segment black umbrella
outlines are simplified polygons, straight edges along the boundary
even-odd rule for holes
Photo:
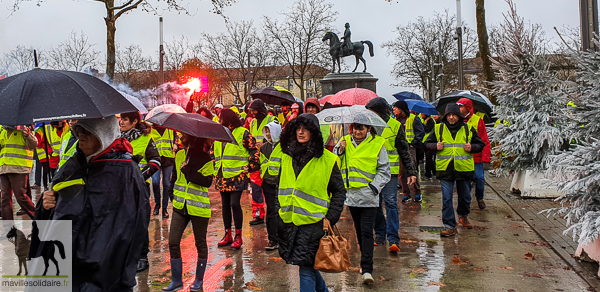
[[[121,94],[104,81],[84,73],[41,69],[35,69],[0,80],[0,124],[9,125],[28,125],[33,123],[73,119],[101,118],[120,113],[138,111],[138,109]]]
[[[192,136],[216,140],[226,142],[236,143],[235,139],[229,130],[220,124],[214,122],[199,114],[193,113],[181,113],[161,112],[146,120],[148,122],[159,125],[163,127],[188,134]]]
[[[276,105],[280,105],[285,102],[286,102],[290,105],[297,101],[294,97],[291,92],[284,88],[279,86],[271,86],[269,87],[265,87],[251,93],[251,96],[256,99],[261,99],[267,104]]]
[[[474,106],[476,107],[478,111],[486,113],[487,115],[491,115],[492,109],[486,101],[482,98],[476,95],[472,95],[464,91],[459,92],[453,92],[441,97],[437,100],[438,104],[436,106],[436,110],[443,115],[445,112],[446,105],[450,103],[455,103],[462,98],[467,98],[473,101]]]

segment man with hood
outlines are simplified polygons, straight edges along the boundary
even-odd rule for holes
[[[276,120],[275,116],[268,115],[268,111],[263,100],[257,99],[250,104],[249,109],[254,118],[250,124],[250,132],[255,139],[257,148],[261,148],[264,142],[265,138],[263,134],[263,130],[266,125]],[[256,171],[249,174],[252,190],[252,209],[253,219],[250,223],[250,225],[254,225],[263,224],[265,215],[263,192],[261,187],[262,183],[262,179],[260,177],[260,171]]]
[[[408,177],[408,183],[412,185],[416,182],[416,170],[410,156],[408,143],[406,139],[404,130],[398,121],[390,117],[390,108],[388,103],[383,97],[378,97],[369,101],[365,107],[378,114],[390,127],[384,129],[382,136],[386,141],[385,146],[389,159],[391,171],[391,179],[382,189],[380,193],[379,202],[375,222],[375,232],[376,236],[375,241],[375,245],[384,245],[386,241],[386,235],[390,245],[389,250],[393,252],[399,251],[398,245],[400,241],[399,235],[399,219],[397,203],[398,177],[401,167]],[[387,221],[383,211],[383,202],[385,202]]]
[[[478,207],[483,210],[486,206],[484,201],[485,181],[485,175],[483,163],[489,163],[491,160],[491,147],[483,117],[474,114],[473,105],[471,100],[467,98],[461,98],[457,103],[459,106],[462,114],[469,125],[474,128],[485,143],[485,149],[480,153],[474,154],[475,168],[475,192],[478,203]]]
[[[261,187],[263,192],[267,207],[266,214],[266,221],[268,237],[268,242],[266,246],[266,250],[271,250],[278,249],[279,243],[277,236],[277,224],[278,210],[276,206],[277,194],[277,186],[278,182],[277,177],[273,176],[268,173],[268,163],[272,153],[279,143],[280,135],[282,131],[281,125],[275,121],[266,125],[263,129],[263,134],[265,138],[265,142],[260,149],[261,177],[263,179]]]
[[[140,250],[147,235],[148,219],[150,210],[148,189],[138,165],[133,159],[131,144],[124,138],[120,138],[119,124],[115,116],[103,118],[80,120],[72,127],[73,134],[79,139],[76,154],[62,166],[52,181],[51,191],[45,192],[37,207],[35,219],[46,220],[72,220],[73,291],[130,291],[135,284],[136,265],[140,256]]]
[[[475,129],[466,122],[457,104],[447,104],[442,123],[436,125],[434,130],[425,142],[427,149],[437,150],[436,161],[436,175],[441,184],[443,199],[442,220],[446,229],[439,234],[443,237],[453,236],[457,233],[456,228],[457,223],[454,212],[453,201],[453,193],[455,183],[458,196],[458,205],[457,212],[459,216],[459,223],[468,230],[473,228],[467,218],[470,212],[471,194],[471,182],[475,177],[475,166],[473,154],[483,151],[485,144]]]
[[[416,155],[416,149],[423,147],[423,139],[425,135],[423,126],[419,118],[411,113],[406,102],[404,101],[398,101],[393,105],[393,110],[396,117],[396,120],[400,122],[405,131],[407,140],[408,141],[411,158],[418,172],[418,161]],[[407,202],[411,200],[409,183],[407,181],[407,175],[403,172],[400,176],[400,180],[404,196],[401,202]],[[418,203],[422,201],[420,185],[418,179],[412,186],[415,194],[414,201]]]

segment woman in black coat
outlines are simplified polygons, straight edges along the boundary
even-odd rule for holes
[[[288,264],[300,266],[300,292],[311,291],[328,291],[324,281],[319,272],[314,269],[315,258],[319,247],[320,240],[324,235],[322,220],[315,223],[298,226],[292,223],[285,223],[280,216],[278,220],[279,254]],[[281,151],[292,158],[292,165],[294,172],[297,177],[305,166],[314,158],[318,158],[324,155],[324,150],[318,120],[313,114],[302,114],[288,123],[281,135]],[[325,217],[333,225],[337,223],[340,217],[346,197],[346,192],[339,167],[334,164],[327,187],[327,191],[330,195],[330,205]],[[305,138],[308,136],[309,142],[300,143],[298,137]],[[311,135],[305,135],[306,129]],[[280,209],[279,201],[276,208]],[[313,175],[323,175],[319,173]]]

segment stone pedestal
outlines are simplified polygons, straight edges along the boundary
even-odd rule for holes
[[[361,73],[355,72],[353,73],[329,73],[320,81],[321,85],[322,91],[323,96],[334,94],[340,91],[357,87],[367,89],[376,92],[376,82],[379,80],[369,73]]]

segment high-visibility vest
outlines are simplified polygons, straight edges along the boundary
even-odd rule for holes
[[[426,132],[423,139],[423,143],[425,142],[431,133],[432,132]],[[424,128],[425,126],[426,125],[428,120],[433,118],[429,117],[428,118],[423,120],[422,118],[422,121]],[[433,119],[433,120],[435,124],[435,119]]]
[[[156,129],[152,129],[151,135],[156,144],[157,150],[158,148],[159,153],[162,157],[173,158],[175,157],[175,152],[173,151],[174,139],[174,134],[173,130],[167,129],[166,128],[162,136],[160,134]]]
[[[21,166],[31,168],[33,165],[33,150],[27,149],[26,144],[25,138],[22,131],[13,130],[9,138],[7,130],[3,130],[0,135],[0,165],[6,165]]]
[[[385,148],[386,148],[390,164],[391,172],[392,175],[398,175],[400,168],[400,161],[399,154],[395,145],[395,140],[401,126],[401,123],[394,119],[390,118],[387,123],[391,128],[385,128],[382,133],[382,136],[385,140]]]
[[[410,114],[410,115],[406,120],[405,128],[406,136],[408,143],[411,144],[415,137],[414,129],[413,125],[415,117],[415,115],[414,114]]]
[[[341,170],[343,179],[346,183],[346,188],[358,188],[368,186],[369,183],[372,182],[376,175],[379,153],[387,140],[379,136],[370,136],[357,146],[356,148],[352,142],[352,138],[349,134],[342,138],[346,141],[346,146],[344,155],[342,157],[342,165]]]
[[[283,112],[279,113],[277,117],[278,121],[283,125],[287,120],[287,116],[288,118],[291,114],[291,112],[292,111],[288,112],[285,116]]]
[[[139,163],[138,162],[138,166],[142,169],[148,164],[148,162],[146,158],[146,150],[149,143],[152,138],[151,135],[144,135],[144,134],[132,141],[130,141],[130,143],[133,149],[133,155],[135,156],[139,155],[143,157]]]
[[[467,172],[474,171],[474,161],[473,154],[465,151],[463,147],[466,143],[470,143],[472,138],[471,127],[470,125],[466,124],[458,131],[454,139],[444,122],[435,126],[435,131],[436,137],[438,142],[444,142],[444,147],[442,151],[438,151],[436,157],[436,171],[445,171],[451,161],[454,161],[454,170],[461,172]],[[440,128],[443,132],[440,139]]]
[[[219,123],[219,119],[218,115],[215,115],[212,120],[217,123]]]
[[[481,119],[481,117],[476,115],[471,115],[471,116],[467,122],[467,124],[474,128],[478,133],[478,128],[479,122]]]
[[[43,147],[37,147],[36,150],[38,161],[44,160],[47,158],[45,148]],[[36,130],[36,134],[38,134],[41,136],[43,136],[43,130],[41,127]]]
[[[186,161],[186,150],[181,150],[177,152],[175,162],[176,163],[177,179],[173,187],[173,207],[180,210],[186,207],[189,214],[195,216],[207,218],[211,218],[211,206],[208,192],[208,188],[192,183],[187,181],[184,174],[181,171],[181,166],[184,161]],[[212,159],[204,165],[198,172],[205,176],[209,176],[214,174],[214,167]]]
[[[263,128],[269,123],[271,122],[276,118],[270,115],[267,115],[262,121],[260,125],[261,126],[257,126],[257,120],[255,119],[252,120],[250,128],[250,132],[254,138],[258,141],[264,139],[263,132]]]
[[[241,114],[240,112],[240,117],[243,117],[241,118],[246,119],[247,115],[247,113],[246,112],[242,112]]]
[[[278,192],[278,198],[280,206],[279,214],[284,223],[292,223],[297,226],[315,223],[320,221],[324,218],[328,211],[330,203],[330,198],[327,189],[331,175],[332,170],[338,158],[328,150],[324,150],[323,154],[320,158],[313,157],[304,167],[298,176],[296,177],[292,164],[292,157],[286,154],[282,154],[280,182]]]
[[[59,151],[60,158],[58,166],[58,169],[68,161],[71,157],[75,155],[76,149],[78,144],[77,140],[71,147],[67,149],[68,143],[72,136],[72,132],[68,131],[64,136],[61,144],[60,153]]]
[[[231,143],[226,143],[224,148],[222,142],[218,141],[215,141],[213,146],[215,159],[214,168],[215,173],[218,173],[219,169],[222,168],[223,178],[230,178],[239,175],[244,171],[243,168],[249,164],[249,158],[250,156],[248,150],[243,145],[243,141],[244,133],[249,130],[242,127],[237,127],[232,133],[238,145],[235,145]]]
[[[277,144],[275,148],[273,150],[266,166],[265,167],[269,174],[273,176],[279,176],[281,168],[281,165],[283,153],[280,144]],[[261,166],[261,175],[264,176],[264,174],[262,174],[262,164]]]
[[[60,151],[62,140],[61,136],[58,135],[58,133],[57,129],[50,124],[46,124],[45,126],[46,132],[45,134],[47,135],[46,140],[49,146],[52,150],[53,151],[52,156],[58,156]]]

